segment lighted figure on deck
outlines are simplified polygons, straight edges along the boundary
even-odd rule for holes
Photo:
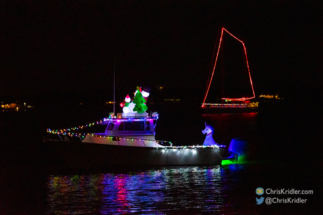
[[[150,88],[149,87],[145,87],[141,92],[143,97],[146,101],[146,103],[150,94]]]
[[[145,113],[148,108],[147,109],[146,103],[147,99],[149,96],[149,94],[150,88],[147,87],[143,89],[142,91],[140,87],[137,87],[133,101],[131,101],[131,99],[129,95],[128,94],[125,98],[125,101],[120,104],[120,105],[123,109],[123,113],[127,114],[128,113]]]
[[[128,94],[125,98],[125,101],[121,104],[124,104],[120,106],[123,107],[123,113],[126,113],[133,112],[134,105],[131,101],[131,99],[129,95]]]
[[[203,144],[205,146],[218,146],[214,140],[212,136],[212,135],[214,132],[214,128],[212,126],[208,125],[205,122],[205,129],[203,130],[202,131],[203,134],[206,134],[206,137]]]

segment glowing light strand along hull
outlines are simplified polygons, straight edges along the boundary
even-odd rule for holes
[[[202,148],[170,149],[151,147],[136,147],[116,145],[95,144],[89,143],[84,143],[80,144],[75,142],[66,143],[56,141],[58,142],[49,142],[50,146],[55,149],[58,154],[71,169],[96,168],[102,168],[109,166],[155,166],[164,166],[197,165],[221,165],[222,157],[219,152],[219,149],[215,148]]]
[[[221,33],[219,44],[216,56],[215,62],[213,68],[212,74],[210,80],[208,84],[207,90],[203,100],[202,107],[204,107],[204,104],[206,100],[210,87],[212,82],[216,66],[219,54],[220,48],[222,43],[223,33],[224,31],[237,40],[242,43],[244,50],[244,54],[245,52],[247,66],[249,77],[250,83],[252,88],[253,96],[251,97],[232,98],[222,98],[222,100],[242,101],[249,100],[255,98],[255,94],[252,80],[250,72],[249,65],[248,61],[246,48],[244,42],[239,39],[227,30],[224,28],[222,28]]]

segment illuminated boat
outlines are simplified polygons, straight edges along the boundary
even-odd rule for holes
[[[142,93],[138,87],[134,100],[131,102],[128,95],[125,100],[126,104],[123,105],[123,113],[119,113],[116,117],[112,114],[109,118],[105,118],[98,123],[106,126],[104,133],[74,133],[69,129],[62,129],[54,131],[48,129],[48,132],[60,135],[84,137],[83,142],[61,141],[50,142],[50,145],[56,149],[70,168],[92,168],[108,166],[116,166],[151,165],[155,166],[166,165],[220,165],[222,160],[219,147],[215,145],[211,146],[172,146],[172,143],[168,141],[161,141],[155,140],[155,130],[159,116],[157,112],[152,113],[150,117],[146,112],[145,103],[147,98],[142,97]],[[79,130],[74,127],[74,131]],[[137,106],[138,104],[143,106]]]
[[[118,118],[104,119],[102,123],[106,125],[106,129],[104,133],[93,133],[87,134],[80,144],[80,142],[55,141],[50,143],[63,158],[64,161],[72,168],[87,168],[119,165],[123,166],[144,165],[220,165],[222,160],[219,147],[213,146],[172,146],[171,142],[167,141],[161,141],[155,140],[154,132],[159,114],[154,113],[152,117],[134,118]]]
[[[202,110],[204,113],[219,112],[254,112],[258,107],[259,102],[253,100],[255,97],[255,93],[251,76],[248,60],[246,48],[244,42],[239,39],[223,27],[221,30],[221,35],[218,46],[214,64],[212,70],[211,76],[208,82],[205,94],[203,101],[201,105]],[[216,96],[218,98],[218,102],[207,103],[206,101],[209,94],[211,85],[216,73],[215,70],[217,66],[217,63],[219,59],[221,46],[223,39],[224,33],[229,34],[230,38],[234,38],[237,41],[242,45],[242,49],[245,56],[245,65],[242,67],[246,66],[248,73],[248,78],[250,82],[250,88],[252,95],[247,96],[247,94],[242,97],[229,98],[223,95],[224,75],[218,74],[218,78],[222,82],[217,85],[222,87],[221,94]],[[232,62],[230,62],[230,65],[236,65]],[[213,99],[214,95],[210,95]],[[240,87],[238,91],[241,91]],[[221,92],[216,90],[215,92]]]

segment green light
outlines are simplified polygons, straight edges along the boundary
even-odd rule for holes
[[[239,156],[238,159],[238,161],[223,160],[222,159],[221,165],[225,165],[236,164],[243,164],[247,163],[246,158],[245,160],[245,156]]]

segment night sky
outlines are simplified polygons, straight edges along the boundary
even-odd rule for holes
[[[212,57],[219,39],[221,27],[224,27],[244,42],[247,49],[250,68],[256,92],[290,91],[298,86],[316,88],[320,87],[323,79],[323,30],[322,1],[314,1],[310,4],[302,1],[180,1],[164,1],[151,0],[147,1],[87,1],[47,1],[39,3],[17,2],[2,2],[0,8],[0,69],[1,73],[0,86],[0,96],[17,96],[64,92],[69,93],[104,89],[112,92],[113,64],[115,58],[117,88],[129,87],[134,89],[138,85],[147,85],[152,87],[160,85],[182,88],[201,88],[205,89],[213,62]],[[230,61],[231,57],[226,57],[225,61]],[[238,83],[237,79],[232,82]]]

